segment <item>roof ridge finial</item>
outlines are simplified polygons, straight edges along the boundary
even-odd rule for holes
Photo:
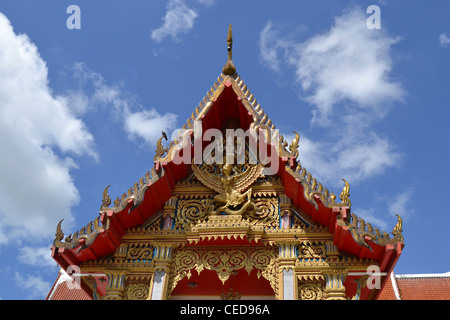
[[[232,75],[236,73],[236,68],[233,63],[232,58],[232,46],[233,42],[232,35],[232,24],[229,24],[227,39],[227,43],[228,57],[227,61],[222,71],[225,75]]]

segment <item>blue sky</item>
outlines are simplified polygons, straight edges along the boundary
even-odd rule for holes
[[[233,60],[238,72],[281,133],[291,139],[293,130],[300,133],[300,160],[303,166],[328,188],[338,194],[343,186],[342,178],[349,181],[353,212],[375,226],[390,233],[396,222],[396,213],[402,217],[406,247],[394,271],[398,274],[421,273],[441,273],[450,271],[450,241],[446,234],[450,223],[447,206],[450,154],[450,86],[450,1],[318,1],[220,1],[216,0],[126,1],[43,1],[7,0],[0,3],[0,261],[0,299],[44,299],[60,268],[50,259],[50,250],[57,224],[62,218],[65,235],[75,232],[98,216],[103,190],[109,184],[112,199],[123,194],[151,168],[156,142],[162,130],[171,133],[182,126],[217,78],[226,60],[226,35],[229,22],[233,24]],[[66,23],[71,14],[66,11],[70,5],[79,5],[81,29],[69,29]],[[373,14],[365,12],[371,4],[380,7],[380,29],[369,29],[366,22]]]

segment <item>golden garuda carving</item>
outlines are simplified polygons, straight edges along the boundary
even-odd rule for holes
[[[256,204],[252,202],[251,198],[252,192],[251,188],[245,191],[251,184],[253,184],[260,175],[263,169],[261,164],[250,165],[246,167],[246,170],[241,173],[237,173],[233,174],[234,165],[227,163],[222,166],[222,174],[215,174],[210,172],[206,169],[198,166],[194,163],[192,163],[192,169],[197,179],[209,188],[214,190],[219,193],[214,198],[215,202],[222,204],[222,206],[212,212],[212,214],[219,214],[223,212],[229,214],[236,214],[243,215],[248,209],[256,213],[257,208]]]

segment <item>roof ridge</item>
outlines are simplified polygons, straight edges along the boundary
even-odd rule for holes
[[[396,274],[395,277],[397,279],[408,279],[427,278],[450,278],[450,270],[449,272],[443,273],[439,273],[419,274]]]
[[[398,286],[397,280],[394,273],[395,272],[391,272],[390,277],[391,283],[393,288],[394,294],[397,300],[402,300],[401,295],[401,293]]]

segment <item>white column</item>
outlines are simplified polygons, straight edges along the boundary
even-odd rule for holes
[[[292,269],[286,270],[288,269],[284,269],[283,272],[283,300],[294,300],[294,270]]]
[[[166,275],[165,271],[155,271],[153,278],[153,284],[151,300],[160,300],[164,299],[163,295],[165,279],[167,275]]]

